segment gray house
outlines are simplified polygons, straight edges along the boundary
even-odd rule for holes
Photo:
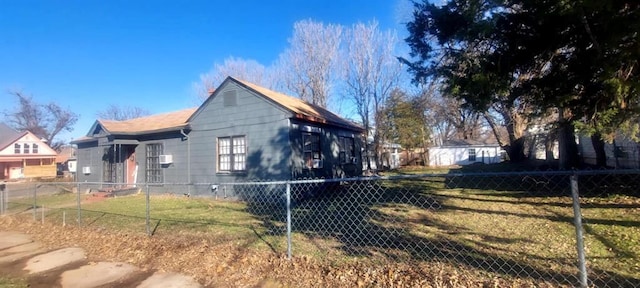
[[[127,186],[144,183],[160,186],[164,183],[226,183],[256,180],[289,180],[303,178],[331,178],[357,176],[362,172],[361,156],[362,128],[325,109],[286,95],[243,81],[228,77],[209,97],[200,107],[122,121],[97,120],[85,137],[73,141],[78,147],[77,155],[78,181],[116,183]]]

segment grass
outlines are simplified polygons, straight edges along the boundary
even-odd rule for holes
[[[467,268],[502,277],[536,277],[574,284],[577,273],[576,241],[571,198],[565,193],[550,193],[517,186],[524,185],[521,179],[494,179],[476,178],[451,180],[447,177],[370,182],[347,185],[332,193],[295,201],[292,213],[294,255],[312,257],[336,263],[347,261],[448,261]],[[251,203],[171,196],[151,196],[150,229],[157,234],[167,233],[180,234],[201,233],[224,240],[252,239],[250,248],[269,249],[281,254],[286,252],[286,218],[282,206],[266,203]],[[640,204],[638,197],[612,194],[614,196],[581,198],[590,279],[640,282],[640,224],[637,217]],[[86,226],[145,233],[146,198],[142,194],[82,204],[82,223]],[[74,195],[62,194],[37,199],[47,207],[62,207],[48,211],[46,221],[61,222],[62,211],[66,211],[67,219],[75,219],[77,212],[74,206],[64,207],[75,200]],[[399,172],[405,174],[422,174],[434,172],[415,170]],[[565,178],[556,178],[551,183],[564,183]],[[565,189],[559,186],[544,187],[555,189]]]
[[[5,288],[24,288],[29,287],[28,283],[25,279],[21,278],[7,278],[3,276],[0,276],[0,287]]]

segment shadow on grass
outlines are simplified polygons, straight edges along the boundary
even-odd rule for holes
[[[503,163],[499,164],[483,164],[464,166],[450,170],[444,178],[444,187],[454,189],[472,189],[493,191],[498,193],[502,191],[511,192],[524,192],[513,196],[527,197],[570,196],[571,192],[570,176],[574,174],[578,175],[578,189],[581,197],[606,197],[612,195],[624,195],[636,197],[640,197],[640,173],[636,170],[575,170],[569,171],[537,170],[539,166],[518,165],[516,169]]]
[[[563,285],[578,285],[576,260],[565,256],[545,257],[532,255],[508,256],[518,252],[498,249],[486,243],[506,243],[527,245],[532,240],[502,236],[485,235],[462,226],[457,226],[439,220],[430,214],[445,211],[462,211],[486,215],[540,218],[540,215],[509,212],[502,212],[447,205],[448,195],[432,193],[434,181],[420,179],[397,181],[365,181],[323,187],[323,193],[313,193],[321,184],[292,184],[292,232],[304,234],[310,242],[315,243],[324,239],[338,241],[340,250],[348,256],[371,258],[381,257],[396,261],[439,261],[510,277],[531,279],[535,282],[553,282]],[[285,236],[286,208],[279,197],[248,199],[247,211],[263,221],[265,227],[279,227],[271,232]],[[592,270],[594,283],[614,283],[619,286],[640,285],[640,279],[626,276],[609,271]],[[560,215],[546,216],[547,220],[572,224],[573,218]],[[616,221],[601,220],[608,225],[636,225],[640,223],[624,223]],[[478,235],[482,241],[469,241],[458,235]],[[281,195],[282,190],[272,191],[261,191],[267,194]],[[273,202],[258,201],[272,198]],[[459,182],[471,185],[473,181]],[[536,205],[535,201],[531,201],[530,205]],[[561,208],[570,208],[562,204]],[[434,234],[427,231],[439,231]]]

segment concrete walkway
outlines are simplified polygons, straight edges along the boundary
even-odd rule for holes
[[[28,235],[17,232],[0,232],[0,274],[10,277],[22,277],[27,279],[31,287],[89,288],[94,287],[141,287],[194,288],[202,286],[192,278],[181,274],[147,271],[143,271],[137,267],[126,263],[112,262],[103,262],[91,263],[86,260],[86,252],[80,248],[66,248],[50,251],[44,250],[40,244],[32,240]]]

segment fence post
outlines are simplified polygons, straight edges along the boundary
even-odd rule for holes
[[[0,215],[4,215],[8,207],[5,207],[5,203],[8,203],[7,197],[5,193],[6,188],[6,184],[2,181],[1,183],[0,181]]]
[[[149,185],[147,184],[145,184],[146,196],[146,205],[145,220],[146,232],[148,236],[151,236],[150,221],[150,196]]]
[[[580,203],[578,189],[578,182],[576,174],[571,174],[571,189],[573,204],[574,219],[574,223],[576,231],[576,247],[578,255],[578,265],[579,271],[580,287],[588,288],[588,283],[586,267],[586,260],[584,248],[583,228],[582,223],[582,217],[580,209]]]
[[[5,206],[4,208],[5,202],[5,191],[4,184],[0,183],[0,215],[4,215],[5,213]]]
[[[82,222],[81,203],[81,186],[79,182],[77,182],[77,217],[78,227],[80,227],[82,226]]]
[[[291,260],[292,254],[291,227],[291,184],[288,180],[286,183],[286,196],[287,224],[287,256],[289,260]]]
[[[33,209],[33,215],[34,221],[37,221],[37,183],[34,183],[33,198],[34,196]]]

